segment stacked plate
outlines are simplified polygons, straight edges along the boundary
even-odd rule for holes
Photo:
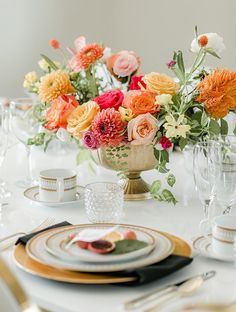
[[[77,283],[88,283],[92,284],[103,283],[111,283],[131,281],[135,278],[126,276],[122,277],[111,276],[109,272],[114,272],[135,269],[156,263],[168,257],[173,251],[175,247],[174,241],[170,235],[162,234],[154,230],[137,226],[129,225],[120,225],[116,230],[122,236],[129,231],[135,231],[137,239],[146,243],[143,248],[133,251],[120,254],[97,254],[90,251],[79,248],[76,244],[71,244],[68,248],[68,237],[73,234],[89,229],[108,229],[114,226],[108,224],[96,225],[91,224],[85,225],[68,226],[49,230],[41,233],[35,236],[27,243],[26,247],[19,245],[15,248],[14,254],[14,258],[17,265],[26,271],[49,279]],[[187,244],[183,241],[185,250]],[[103,273],[98,275],[90,273]],[[186,251],[191,252],[191,249]]]

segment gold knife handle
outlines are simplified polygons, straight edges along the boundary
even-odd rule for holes
[[[139,307],[151,301],[166,295],[173,292],[173,291],[177,290],[177,286],[167,286],[167,287],[157,290],[137,298],[126,302],[124,305],[125,310],[131,310]]]

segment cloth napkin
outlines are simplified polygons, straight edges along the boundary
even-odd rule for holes
[[[144,267],[131,270],[128,270],[120,272],[109,272],[108,275],[118,276],[123,277],[127,276],[128,277],[136,277],[135,281],[118,284],[114,284],[116,285],[133,286],[137,286],[146,284],[160,279],[184,267],[192,262],[193,260],[192,258],[181,256],[171,255],[160,262]],[[38,234],[47,230],[65,226],[71,225],[69,222],[66,221],[59,223],[36,232],[21,237],[16,241],[16,245],[20,243],[24,245],[33,237]],[[94,273],[95,275],[100,274],[98,273]],[[104,275],[104,273],[101,274]]]

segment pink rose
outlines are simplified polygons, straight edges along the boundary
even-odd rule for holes
[[[83,138],[83,144],[86,148],[94,150],[94,149],[98,149],[100,146],[99,142],[97,140],[94,136],[92,131],[88,131],[84,133]]]
[[[107,67],[110,72],[118,79],[130,76],[136,72],[140,65],[140,59],[133,51],[129,51],[123,50],[109,57],[106,61]]]
[[[144,81],[142,80],[143,76],[133,76],[131,79],[131,84],[130,82],[129,90],[138,90],[142,89],[140,87],[140,85],[144,87],[146,90],[146,85]]]
[[[123,93],[121,90],[110,90],[95,98],[92,100],[94,101],[99,105],[101,109],[114,108],[116,111],[120,107],[122,103],[124,98],[124,94]]]
[[[131,144],[136,145],[142,145],[140,144],[146,145],[151,144],[158,130],[158,122],[156,118],[152,115],[150,113],[146,113],[138,116],[130,121],[128,124],[128,140],[131,141]]]
[[[164,150],[169,149],[172,145],[171,141],[165,136],[162,136],[159,141],[159,143],[162,147]]]

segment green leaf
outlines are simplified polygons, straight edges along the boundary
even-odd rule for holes
[[[154,181],[151,186],[150,193],[154,195],[154,194],[158,193],[161,187],[161,183],[162,184],[160,180],[156,180],[158,181]]]
[[[201,124],[201,122],[202,112],[200,111],[195,112],[192,116],[192,119],[198,121],[199,124]]]
[[[169,174],[167,178],[167,182],[169,186],[173,187],[174,183],[175,185],[176,180],[175,176],[173,174]]]
[[[203,128],[207,126],[208,122],[208,117],[205,111],[202,112],[201,120],[201,124]]]
[[[85,149],[81,149],[77,155],[76,162],[77,160],[77,165],[79,165],[83,163],[84,161],[92,159],[91,158],[91,154],[89,150]]]
[[[188,143],[188,139],[186,138],[181,137],[179,141],[179,146],[182,151],[184,148]]]
[[[178,202],[177,201],[173,195],[169,190],[165,189],[162,191],[162,196],[163,196],[165,201],[170,203],[171,201],[174,205]]]
[[[220,120],[221,128],[221,135],[227,135],[228,133],[228,124],[226,120],[222,119]]]
[[[46,133],[42,133],[44,132],[36,134],[34,137],[28,139],[27,144],[28,145],[34,145],[39,146],[44,144],[44,141]]]
[[[159,160],[160,151],[155,148],[154,149],[154,155],[157,160]]]
[[[169,155],[168,151],[164,150],[160,151],[161,153],[161,161],[165,161],[166,163],[169,162]]]
[[[177,56],[177,63],[180,70],[184,77],[185,73],[185,70],[183,58],[183,55],[181,51],[178,51]]]
[[[151,194],[153,198],[154,199],[161,202],[162,201],[164,200],[161,194]]]
[[[221,130],[219,123],[215,120],[212,119],[210,122],[209,129],[210,133],[217,135],[220,134]]]
[[[142,241],[138,240],[124,239],[125,240],[120,240],[116,242],[115,243],[116,246],[114,250],[109,254],[115,255],[124,254],[138,250],[143,248],[149,245],[147,244],[149,243]]]
[[[166,173],[170,171],[168,170],[170,169],[166,168],[166,161],[162,161],[162,162],[158,164],[155,168],[157,170],[161,173]]]
[[[57,66],[50,58],[49,58],[45,55],[44,54],[40,54],[40,55],[48,64],[52,69],[57,70],[60,68],[58,67]]]
[[[235,127],[233,132],[234,134],[235,136],[236,134],[236,127]]]
[[[209,54],[210,54],[215,57],[219,59],[221,59],[219,55],[211,48],[205,48],[205,51]]]

